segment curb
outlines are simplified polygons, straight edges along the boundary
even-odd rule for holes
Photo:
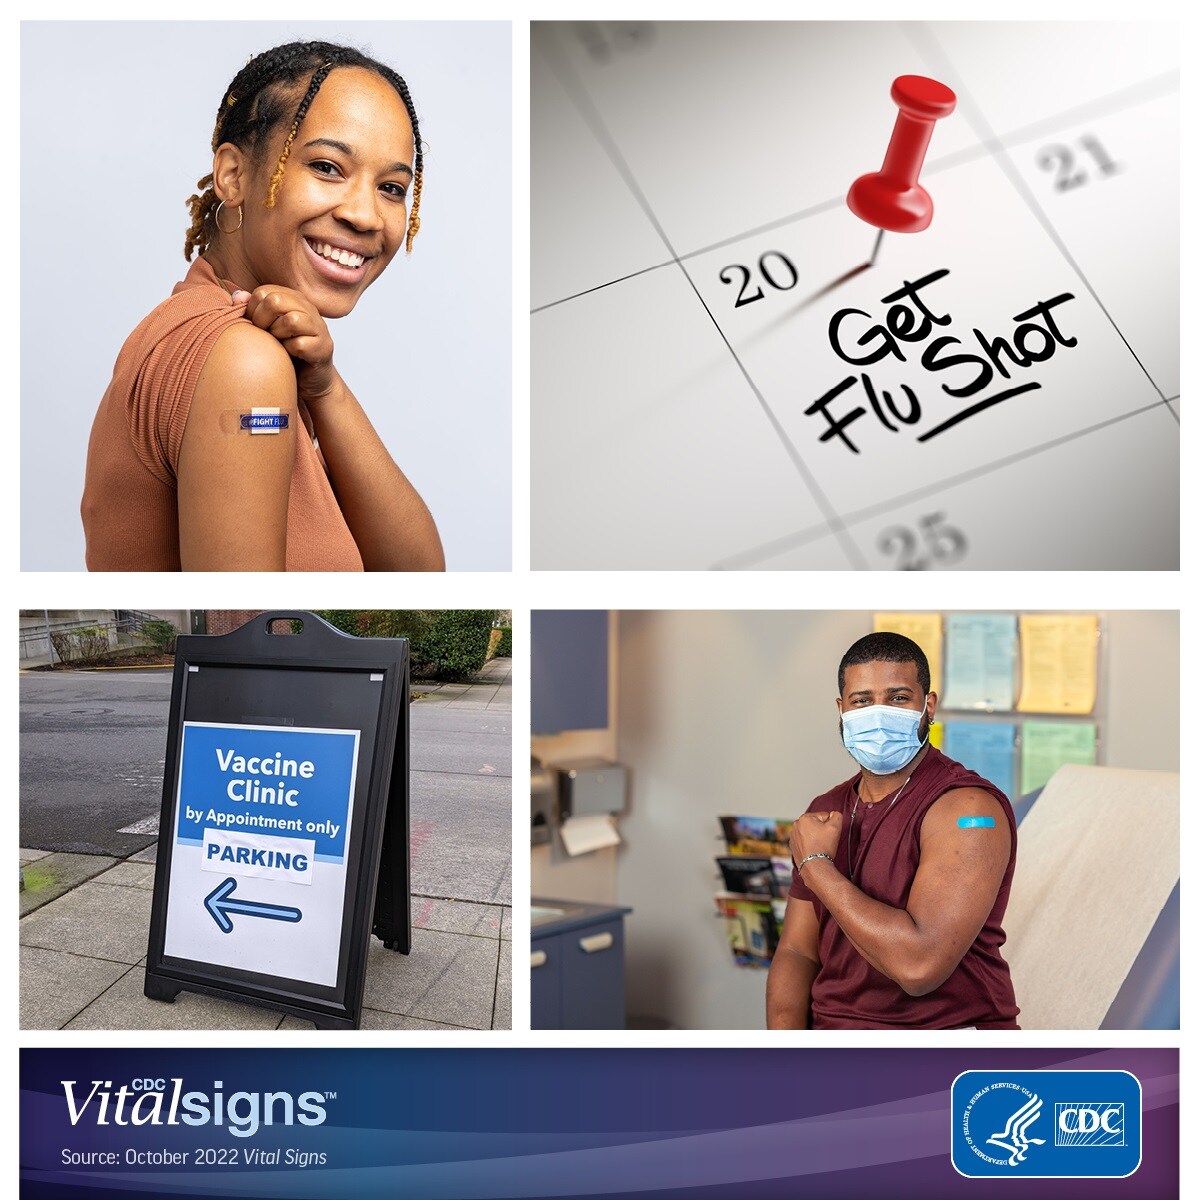
[[[68,672],[60,673],[93,673],[107,671],[154,670],[167,671],[173,671],[173,666],[166,664],[137,664],[126,666],[107,666],[70,668]],[[47,675],[57,673],[54,671],[47,671],[40,668],[19,668],[19,674],[32,674]]]

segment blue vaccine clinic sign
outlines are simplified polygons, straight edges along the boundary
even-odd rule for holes
[[[360,741],[359,731],[184,721],[182,729],[165,950],[171,956],[333,986],[336,982],[346,879],[346,863]]]
[[[318,730],[184,722],[181,756],[177,842],[205,846],[206,861],[212,857],[211,844],[205,842],[206,831],[258,833],[312,842],[317,861],[342,862],[345,854],[348,809],[353,783],[358,736],[356,731]]]

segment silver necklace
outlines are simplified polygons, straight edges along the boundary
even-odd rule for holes
[[[863,848],[860,843],[859,852],[855,861],[850,860],[850,843],[856,813],[860,798],[860,793],[856,790],[854,805],[851,812],[847,834],[847,854],[850,880],[853,881],[856,863],[860,863],[863,855]],[[885,815],[896,802],[912,777],[914,772],[910,772],[898,789],[884,811]]]

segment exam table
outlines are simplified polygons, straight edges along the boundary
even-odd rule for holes
[[[1180,1020],[1179,774],[1072,765],[1061,768],[1043,788],[1023,796],[1013,805],[1019,828],[1017,864],[1005,924],[1007,942],[1004,952],[1011,969],[1023,1028],[1178,1029]],[[1137,813],[1139,837],[1131,842],[1126,831],[1129,813]]]

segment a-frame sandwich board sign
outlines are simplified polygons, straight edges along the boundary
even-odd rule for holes
[[[224,636],[182,636],[177,640],[145,986],[146,996],[167,1001],[186,990],[271,1008],[327,1028],[356,1028],[360,1025],[368,945],[372,931],[391,949],[407,954],[411,947],[408,764],[409,659],[407,639],[349,637],[310,612],[263,612]]]

